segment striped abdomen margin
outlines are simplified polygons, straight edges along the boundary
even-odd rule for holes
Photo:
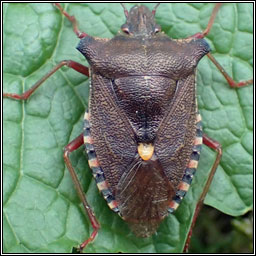
[[[96,182],[98,188],[107,202],[110,209],[114,211],[115,212],[119,213],[119,210],[117,206],[117,203],[112,193],[109,188],[109,186],[105,178],[105,176],[101,167],[100,166],[96,156],[95,150],[93,144],[92,138],[90,133],[90,129],[89,116],[88,112],[85,112],[84,119],[84,129],[83,127],[84,141],[85,147],[88,157],[88,162],[91,169]]]
[[[201,117],[199,113],[197,113],[196,128],[196,136],[195,138],[193,147],[189,162],[185,170],[185,173],[178,187],[178,189],[175,196],[169,205],[169,207],[168,212],[171,213],[175,211],[178,207],[182,199],[183,199],[187,192],[191,184],[192,180],[197,168],[203,141],[203,135]]]
[[[90,134],[90,127],[89,116],[88,112],[85,112],[84,119],[84,126],[83,130],[85,147],[88,157],[88,162],[91,169],[96,182],[98,188],[107,202],[110,209],[120,214],[117,203],[114,196],[110,190],[103,171],[98,162],[93,144],[92,138]],[[178,187],[178,189],[172,201],[170,202],[168,212],[171,213],[175,211],[178,207],[182,199],[183,199],[191,184],[192,180],[197,168],[201,150],[202,146],[202,135],[203,137],[201,117],[198,112],[196,123],[196,135],[192,151],[189,162],[185,171],[185,173]]]

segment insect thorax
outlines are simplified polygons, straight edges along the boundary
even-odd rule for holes
[[[168,211],[174,211],[185,194],[193,177],[200,152],[201,141],[197,144],[195,138],[201,126],[197,121],[197,111],[195,95],[195,72],[198,61],[209,51],[209,45],[203,40],[196,39],[184,40],[173,40],[161,33],[151,37],[130,37],[119,35],[110,40],[98,39],[88,36],[81,40],[78,49],[87,59],[91,67],[91,84],[89,116],[90,130],[91,137],[85,136],[87,142],[87,152],[93,145],[97,158],[97,166],[91,164],[99,189],[104,192],[110,207],[119,213],[126,221],[130,222],[135,233],[140,236],[152,234],[162,219],[166,216]],[[147,208],[147,215],[143,214]]]
[[[179,41],[173,40],[161,33],[148,38],[143,36],[135,38],[119,35],[108,41],[103,41],[99,39],[89,38],[82,39],[78,47],[88,60],[91,65],[92,73],[92,91],[93,89],[93,83],[97,83],[98,76],[105,78],[104,86],[109,86],[115,96],[119,106],[126,114],[132,124],[137,142],[153,142],[155,138],[159,123],[172,103],[172,99],[177,88],[177,84],[185,79],[190,75],[194,75],[194,71],[199,60],[208,50],[208,44],[203,40],[189,40]]]

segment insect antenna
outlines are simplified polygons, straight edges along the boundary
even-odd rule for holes
[[[128,11],[123,3],[120,3],[124,10],[124,13],[127,19],[128,16]]]
[[[153,16],[155,16],[156,10],[160,4],[159,2],[158,4],[155,4],[157,5],[153,8],[152,12]]]

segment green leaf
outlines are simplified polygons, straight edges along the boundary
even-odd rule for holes
[[[89,81],[86,77],[64,67],[52,76],[25,103],[4,98],[3,104],[4,116],[4,142],[3,146],[4,174],[4,253],[65,253],[70,252],[90,235],[92,228],[75,191],[70,175],[65,167],[62,155],[64,146],[81,133],[83,124],[83,114],[88,104]],[[199,64],[197,80],[198,88],[198,101],[205,132],[223,145],[223,156],[207,197],[205,203],[231,215],[241,215],[252,209],[253,179],[252,173],[253,153],[253,89],[251,85],[240,89],[231,89],[223,77],[206,56]],[[29,88],[61,60],[70,59],[86,64],[84,58],[75,48],[79,41],[73,32],[69,21],[64,17],[50,4],[10,4],[4,3],[3,61],[4,79],[4,92],[21,93]],[[122,219],[108,208],[106,202],[98,192],[82,148],[72,154],[72,162],[85,191],[88,200],[101,224],[101,228],[94,242],[88,245],[85,252],[173,253],[182,252],[197,201],[200,195],[216,155],[217,154],[204,146],[198,170],[188,193],[177,211],[165,219],[160,226],[157,233],[150,238],[136,238]],[[253,72],[253,4],[224,4],[219,12],[212,30],[206,39],[210,44],[213,54],[231,76],[239,81],[252,78]],[[214,5],[210,4],[161,4],[157,10],[156,19],[166,33],[173,38],[183,38],[203,30],[207,24]],[[122,7],[118,4],[101,3],[80,4],[65,4],[65,9],[71,14],[76,16],[82,30],[93,36],[112,38],[125,20]],[[153,8],[155,4],[149,3],[148,7]],[[126,4],[128,9],[133,5]]]

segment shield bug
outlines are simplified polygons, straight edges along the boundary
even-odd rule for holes
[[[67,99],[64,99],[64,101],[63,100],[63,95],[65,95],[65,91],[59,99],[58,95],[58,91],[57,94],[57,101],[61,101],[62,105],[65,110],[65,114],[64,114],[62,119],[61,116],[57,114],[51,117],[51,114],[48,120],[47,118],[48,123],[49,127],[48,129],[52,128],[55,132],[53,138],[48,140],[53,143],[51,144],[45,143],[44,139],[42,139],[43,135],[42,137],[43,130],[37,130],[33,132],[31,130],[24,129],[24,131],[28,130],[26,131],[30,134],[23,133],[25,134],[22,134],[22,138],[21,141],[25,141],[29,138],[30,142],[29,144],[24,144],[24,152],[21,149],[21,153],[24,153],[23,157],[24,162],[23,160],[22,162],[26,165],[28,163],[29,163],[29,167],[24,168],[24,171],[21,167],[22,172],[18,173],[21,174],[21,181],[18,185],[23,188],[18,194],[15,193],[15,197],[12,198],[9,203],[10,203],[7,207],[7,213],[16,206],[18,201],[21,202],[23,202],[23,200],[17,200],[23,195],[27,196],[27,193],[22,191],[26,191],[24,188],[29,187],[25,185],[28,184],[33,183],[32,188],[34,188],[34,183],[37,183],[35,184],[40,185],[37,191],[39,191],[37,194],[38,198],[40,198],[40,203],[36,203],[35,202],[32,198],[31,203],[23,204],[22,203],[23,208],[28,215],[29,216],[33,216],[29,219],[33,219],[32,217],[35,216],[35,213],[31,213],[31,209],[36,209],[38,213],[36,215],[39,220],[41,215],[39,213],[43,212],[44,214],[43,216],[46,216],[48,219],[51,214],[49,215],[47,209],[49,209],[50,205],[54,204],[54,195],[51,193],[44,193],[44,189],[42,189],[46,186],[54,187],[58,187],[58,183],[59,185],[61,178],[60,179],[61,175],[56,169],[58,169],[59,168],[54,168],[55,170],[55,174],[60,178],[56,178],[55,180],[50,179],[46,176],[46,177],[43,175],[47,175],[43,170],[45,170],[49,165],[54,166],[56,165],[56,162],[51,159],[50,157],[54,151],[54,148],[57,147],[56,144],[58,145],[59,144],[64,146],[64,144],[67,144],[67,141],[64,141],[64,137],[62,133],[59,131],[61,131],[60,127],[63,128],[63,126],[68,125],[69,128],[64,128],[70,131],[66,133],[68,133],[69,134],[72,129],[71,126],[74,124],[72,123],[76,123],[76,120],[79,119],[79,114],[75,114],[69,111],[72,111],[70,107],[66,104],[62,103],[64,102],[67,101],[71,104],[72,101]],[[39,111],[35,109],[35,105],[39,104],[38,103],[38,99],[36,95],[34,95],[28,103],[31,106],[27,106],[27,104],[21,106],[24,106],[26,115],[25,114],[24,119],[19,119],[22,120],[23,127],[24,127],[29,124],[31,124],[31,120],[30,118],[35,116],[36,114],[34,113],[37,113],[37,117],[35,121],[39,124],[38,125],[37,127],[41,127],[47,128],[48,126],[46,126],[44,122],[42,126],[41,119],[42,119],[49,116],[47,115],[52,112],[50,110],[50,105],[52,108],[52,104],[48,104],[50,103],[52,98],[51,98],[53,94],[50,90],[51,89],[45,89],[46,91],[46,98],[42,101],[47,101],[45,102],[39,103],[40,107],[41,107],[40,112],[36,112]],[[151,144],[150,137],[147,138],[143,137],[143,132],[137,139],[138,145],[137,149],[140,155],[146,157],[150,154],[146,153],[142,153],[145,152],[147,148],[152,151],[152,145],[149,144]],[[151,177],[155,182],[157,181],[160,183],[169,183],[166,181],[164,181],[164,176],[162,173],[161,168],[159,168],[159,165],[162,163],[158,163],[160,162],[154,158],[154,159],[149,160],[145,159],[142,161],[149,161],[148,163],[154,168],[158,170],[157,175],[155,175],[159,177],[155,177],[151,176]],[[132,194],[131,193],[125,194],[126,190],[125,189],[125,185],[128,178],[129,180],[133,174],[134,176],[134,173],[132,172],[128,175],[121,179],[120,177],[120,184],[122,185],[120,189],[120,185],[119,188],[119,190],[123,191],[125,195],[124,194],[123,196],[121,192],[118,194],[122,196],[118,197],[122,199],[118,199],[122,201],[126,198],[128,199]],[[42,8],[42,4],[39,8],[35,7],[32,8],[34,8],[33,11],[37,11],[40,15],[41,19],[42,19],[45,18],[49,23],[49,17],[50,16],[44,15]],[[140,164],[139,170],[141,174],[141,176],[139,180],[141,180],[141,182],[147,182],[143,179],[144,177],[144,175],[142,175],[146,172],[146,168],[145,168],[141,165]],[[37,62],[34,66],[30,67],[30,69],[29,71],[22,66],[24,68],[23,73],[24,71],[23,76],[24,76],[28,75],[25,73],[27,72],[33,73],[34,69],[36,69],[36,65],[37,63],[37,66],[41,66]],[[8,75],[8,79],[10,79],[12,80],[9,74],[9,73],[12,74],[12,69],[13,67],[14,66],[10,65],[6,68]],[[43,205],[45,205],[45,208],[42,208],[42,205],[41,203],[44,203],[43,197],[42,199],[40,196],[40,192],[44,194],[46,199],[48,199]],[[172,224],[171,229],[177,229],[177,226],[175,226],[175,220],[174,222],[172,219],[171,223],[174,224],[173,226]],[[61,81],[61,77],[57,77],[56,80],[53,80],[56,84]],[[63,204],[64,209],[67,208],[67,205],[61,201],[59,199],[58,203],[61,204]],[[94,156],[92,151],[90,156],[89,157],[89,161],[94,159]],[[79,83],[79,81],[81,78],[80,77],[72,80],[76,81],[73,83]],[[34,42],[32,37],[32,40],[27,42],[27,44],[33,46],[32,42]],[[143,118],[142,114],[138,112],[139,113],[134,113],[137,114],[142,120]],[[100,184],[98,184],[102,181],[98,180],[97,181],[98,185],[101,186],[101,185],[104,186],[105,185],[104,183]],[[40,139],[33,140],[33,137],[36,137],[37,133]],[[64,193],[63,190],[60,185],[60,189],[59,191],[65,195],[65,191]],[[149,77],[149,81],[150,80],[149,76],[144,76],[144,80],[146,81]],[[9,112],[9,115],[6,115],[8,119],[9,118],[13,117]],[[33,154],[36,152],[39,147],[39,151],[37,156]],[[80,112],[82,107],[76,105],[76,106]],[[33,27],[33,23],[31,23],[26,26],[30,27]],[[60,214],[60,219],[65,219],[65,216],[61,215]],[[35,231],[33,232],[29,232],[27,233],[33,234],[37,234],[37,232]],[[91,8],[95,11],[96,6],[92,6]],[[46,150],[47,152],[47,156],[42,157],[45,153]],[[124,33],[129,32],[129,31],[124,32],[126,29],[127,28],[123,27]],[[46,28],[46,32],[43,33],[43,35],[47,34],[48,30]],[[171,195],[171,189],[167,191],[167,195],[169,192]],[[175,11],[172,13],[177,13],[177,16],[181,15]],[[145,146],[145,142],[143,146],[144,139],[147,142]],[[6,165],[7,167],[11,166],[13,165],[8,165],[8,161]],[[40,171],[39,173],[38,171],[42,166],[42,171]],[[157,197],[155,201],[161,201]],[[60,49],[58,52],[58,53],[64,51]],[[97,101],[100,103],[104,103],[104,101]],[[105,146],[103,147],[107,147],[108,143],[103,145]],[[137,158],[135,156],[133,160],[135,160],[136,162]],[[107,191],[103,191],[103,193],[110,193]],[[128,207],[131,209],[131,206],[135,206],[132,204]],[[15,53],[19,53],[21,52],[16,50]],[[52,241],[54,240],[54,236],[51,237]],[[93,166],[93,161],[91,161],[91,166]],[[113,206],[113,202],[111,201],[110,201],[107,203],[112,203]],[[125,208],[125,202],[122,204],[124,205],[123,208]],[[20,120],[18,119],[14,119],[18,122]],[[113,141],[109,141],[110,144],[114,142]],[[38,223],[43,223],[42,221],[38,221]],[[67,82],[69,79],[69,75],[67,78]],[[58,155],[59,151],[56,153],[54,154]],[[138,208],[142,206],[138,204]],[[101,213],[98,211],[99,214],[96,214],[97,216]],[[146,224],[146,226],[150,226],[151,225]],[[44,17],[47,16],[48,20]],[[60,57],[61,56],[58,56],[58,61]],[[37,60],[36,61],[32,58],[30,58],[36,62]],[[31,145],[33,145],[36,144],[36,147]],[[133,208],[134,212],[135,211],[137,210]],[[17,35],[19,31],[16,31]],[[48,53],[48,55],[46,56],[52,55]],[[39,56],[39,62],[40,60],[40,54]],[[16,71],[15,69],[13,72],[15,73]],[[12,136],[6,136],[9,138]],[[78,139],[78,144],[76,145],[79,145],[79,141]],[[10,145],[13,145],[13,143],[10,143]],[[77,146],[73,144],[72,144],[72,146]],[[117,149],[117,150],[121,148],[121,146]],[[50,177],[52,178],[52,172]],[[14,132],[11,133],[11,129],[10,132],[12,135],[13,133]],[[40,242],[43,243],[42,239]],[[186,36],[190,35],[192,34],[188,34]],[[51,52],[49,49],[47,50],[50,52]],[[46,67],[42,67],[45,69],[46,69]],[[51,90],[56,90],[52,88]],[[44,165],[48,163],[48,166],[46,165]],[[113,207],[112,207],[112,209],[116,209]],[[159,238],[159,243],[161,242]],[[42,246],[44,245],[40,244],[42,248]],[[200,9],[199,6],[198,4],[198,8]],[[23,33],[25,34],[29,33],[25,30],[28,33]],[[44,62],[42,59],[41,62]],[[151,226],[154,226],[153,223]],[[85,30],[87,32],[86,27]],[[14,61],[14,63],[13,65],[16,63]],[[58,109],[56,112],[58,113]],[[8,129],[8,131],[6,130],[8,133],[9,131]],[[66,77],[65,75],[62,76]],[[118,125],[117,127],[114,128],[118,128]],[[204,77],[203,74],[202,77]],[[51,87],[53,87],[52,84]],[[119,97],[121,97],[120,94]],[[55,143],[52,142],[56,141],[55,142]],[[6,142],[5,146],[7,144]],[[18,175],[14,176],[17,177],[17,176]],[[137,184],[138,183],[134,184],[137,185]],[[8,190],[11,191],[11,190],[12,189]],[[10,191],[9,194],[11,194]],[[104,195],[107,196],[107,194]],[[69,196],[66,197],[69,198]],[[145,202],[145,201],[146,200],[142,201]],[[121,221],[117,222],[120,223],[120,222]],[[28,239],[27,236],[26,239]],[[151,10],[153,9],[152,7]],[[29,80],[28,83],[29,85]],[[144,128],[146,127],[141,127]],[[117,130],[112,130],[115,131]],[[138,180],[137,178],[136,181]],[[161,188],[160,186],[159,189]],[[45,214],[46,213],[47,211],[47,214]],[[102,238],[101,241],[102,243]],[[90,9],[90,5],[89,8]],[[33,99],[34,97],[34,101]],[[57,119],[57,123],[56,121]],[[32,133],[32,137],[31,135]],[[32,179],[32,183],[31,181]]]

